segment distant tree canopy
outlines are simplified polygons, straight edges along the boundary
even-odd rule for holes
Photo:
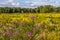
[[[50,13],[54,12],[57,13],[55,12],[60,13],[60,7],[56,7],[49,5],[44,5],[46,6],[42,6],[35,8],[26,8],[14,7],[0,7],[0,13]]]

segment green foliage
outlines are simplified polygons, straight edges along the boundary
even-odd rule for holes
[[[14,7],[0,7],[0,13],[50,13],[54,12],[57,13],[55,12],[60,13],[60,7],[56,7],[49,5],[44,5],[46,6],[42,6],[35,8],[26,8]]]

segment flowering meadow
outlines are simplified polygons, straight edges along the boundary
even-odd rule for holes
[[[60,40],[60,14],[0,14],[0,40]]]

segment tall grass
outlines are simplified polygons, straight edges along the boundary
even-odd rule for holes
[[[60,14],[0,14],[0,40],[60,40],[60,15],[59,17]]]

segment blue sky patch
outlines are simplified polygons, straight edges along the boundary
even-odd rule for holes
[[[29,8],[33,7],[31,8],[37,7],[43,5],[51,5],[56,6],[60,6],[60,0],[0,0],[0,7],[7,7],[5,6],[10,7],[31,7]]]

